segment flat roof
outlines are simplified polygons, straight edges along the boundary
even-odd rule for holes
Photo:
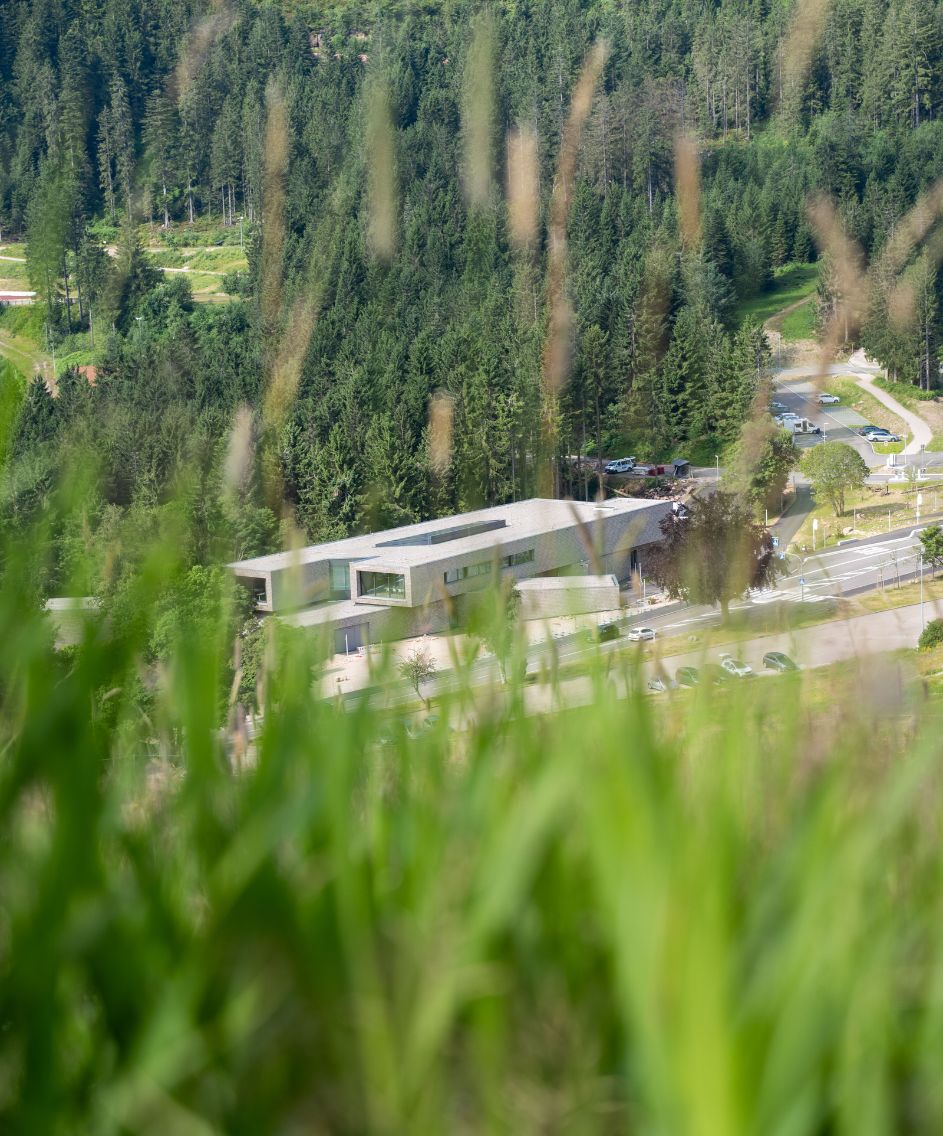
[[[306,628],[335,623],[342,620],[355,620],[359,622],[368,622],[372,616],[377,619],[377,613],[389,611],[389,606],[377,604],[365,605],[349,600],[327,601],[329,602],[292,612],[278,614],[283,623],[294,627]]]
[[[579,524],[590,525],[597,519],[643,512],[667,506],[665,501],[628,498],[613,498],[599,503],[535,498],[463,514],[455,515],[231,563],[229,568],[245,575],[274,572],[302,565],[336,559],[373,561],[378,566],[412,565],[462,556],[475,551],[489,552],[499,545],[514,543]],[[470,535],[451,535],[450,531],[479,527],[484,527]]]

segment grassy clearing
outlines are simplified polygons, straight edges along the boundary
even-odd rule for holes
[[[859,493],[847,495],[846,516],[836,517],[827,501],[816,502],[812,510],[790,545],[790,550],[812,547],[812,521],[818,519],[819,527],[816,537],[816,547],[821,548],[835,545],[839,540],[859,536],[875,535],[917,523],[916,493],[922,493],[921,521],[943,512],[943,489],[935,483],[916,482],[913,486],[892,486],[886,494],[883,489],[869,486]]]
[[[148,254],[160,269],[169,270],[169,275],[175,275],[180,270],[184,270],[193,292],[194,298],[199,300],[214,299],[224,294],[223,289],[224,276],[228,273],[247,270],[248,262],[242,249],[237,244],[214,247],[149,247]]]
[[[29,290],[27,265],[19,262],[4,260],[0,260],[0,275],[3,279],[3,286],[11,290]]]
[[[243,250],[236,246],[228,246],[216,249],[202,249],[189,256],[187,262],[191,268],[225,273],[235,271],[245,271],[248,267],[248,262]]]
[[[914,605],[920,601],[920,582],[898,586],[889,579],[884,588],[854,598],[851,602],[854,608],[861,613],[876,612]],[[927,619],[935,617],[937,606],[943,604],[943,579],[931,576],[930,569],[925,569],[923,589],[924,602],[927,606]]]
[[[35,305],[21,307],[9,307],[0,312],[0,354],[5,358],[23,375],[29,378],[46,369],[51,375],[52,359],[38,344],[42,336],[42,311]]]
[[[814,292],[818,277],[818,265],[814,263],[796,263],[776,270],[770,286],[764,293],[737,304],[736,317],[738,321],[750,318],[762,323]]]
[[[816,335],[815,320],[815,299],[810,300],[786,314],[782,319],[780,327],[785,342],[794,342],[813,339]]]
[[[875,442],[871,444],[874,452],[878,454],[889,454],[902,452],[904,448],[904,442]]]

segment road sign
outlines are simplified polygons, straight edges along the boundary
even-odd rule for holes
[[[772,548],[778,548],[780,543],[779,538],[773,535],[772,540]]]
[[[806,582],[804,577],[800,577],[800,584],[804,587]]]
[[[813,531],[817,531],[819,527],[819,522],[817,518],[813,518],[812,527]]]

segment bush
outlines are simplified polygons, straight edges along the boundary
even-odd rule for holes
[[[914,384],[897,382],[888,379],[876,378],[874,384],[906,404],[908,400],[932,401],[937,397],[937,392],[924,390]]]
[[[943,644],[943,619],[934,619],[929,622],[921,633],[918,643],[919,649],[924,650],[930,650],[942,644]]]

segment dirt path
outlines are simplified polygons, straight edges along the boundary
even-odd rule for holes
[[[12,334],[0,327],[0,355],[9,360],[17,370],[30,379],[39,374],[46,375],[46,383],[51,393],[55,394],[55,381],[52,377],[52,360],[29,341]]]
[[[809,302],[814,293],[809,293],[809,295],[802,297],[778,311],[764,321],[763,328],[768,331],[781,332],[782,328],[782,324],[787,316]]]
[[[209,270],[201,268],[192,268],[189,266],[177,267],[161,266],[156,266],[162,271],[166,273],[178,273],[198,275],[207,275],[221,277],[229,274],[227,273],[215,270]]]

